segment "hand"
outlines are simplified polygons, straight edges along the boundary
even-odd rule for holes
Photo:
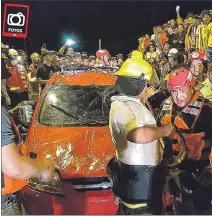
[[[171,124],[166,125],[167,127],[166,126],[167,130],[167,135],[165,136],[169,137],[172,137],[175,133],[176,131],[174,126],[170,123]]]
[[[152,87],[149,88],[147,88],[143,95],[142,102],[145,104],[147,102],[148,98],[152,96],[158,92],[159,91]]]
[[[152,96],[157,93],[158,93],[158,90],[154,89],[156,88],[151,87],[146,90],[147,96],[148,97]]]
[[[67,46],[69,46],[69,42],[67,40],[64,45]]]
[[[47,182],[48,182],[52,179],[54,171],[55,171],[55,169],[54,165],[50,162],[49,161],[45,161],[44,163],[43,161],[43,169],[42,167],[40,173],[42,181]]]

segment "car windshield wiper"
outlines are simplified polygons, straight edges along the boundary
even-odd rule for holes
[[[51,106],[62,112],[68,116],[72,118],[77,121],[80,120],[78,119],[67,110],[64,108],[57,106],[53,104],[51,104]]]
[[[51,104],[51,106],[62,112],[66,115],[70,117],[76,121],[78,121],[82,124],[94,124],[107,125],[107,122],[105,121],[101,121],[89,120],[85,121],[87,120],[83,120],[78,117],[78,118],[72,114],[66,109],[62,107],[56,106],[58,105]]]

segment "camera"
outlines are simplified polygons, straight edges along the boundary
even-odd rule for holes
[[[7,20],[7,24],[11,26],[24,26],[25,22],[25,16],[20,12],[16,14],[8,14]]]

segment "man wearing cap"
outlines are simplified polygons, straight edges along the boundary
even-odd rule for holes
[[[166,125],[171,123],[181,130],[183,135],[183,140],[179,138],[176,133],[172,133],[171,138],[173,139],[172,146],[172,154],[175,155],[179,153],[184,143],[185,146],[185,156],[180,160],[178,165],[175,168],[176,173],[178,173],[170,183],[171,193],[173,197],[174,214],[212,214],[212,197],[211,166],[210,162],[211,158],[212,134],[212,104],[206,99],[202,97],[198,89],[195,88],[195,81],[191,73],[188,69],[182,67],[174,70],[170,75],[168,81],[168,88],[171,93],[171,97],[165,100],[160,111],[159,117],[161,125]]]
[[[116,149],[116,158],[112,159],[108,166],[108,172],[111,176],[113,180],[113,190],[115,197],[119,200],[120,206],[124,214],[161,214],[161,198],[163,178],[164,176],[161,167],[159,166],[160,162],[159,146],[157,139],[164,136],[169,136],[173,129],[172,123],[161,127],[156,127],[156,122],[153,115],[145,104],[149,94],[147,84],[150,80],[152,75],[152,68],[147,62],[142,59],[142,53],[138,51],[133,51],[131,57],[125,61],[120,69],[116,74],[118,78],[116,82],[115,88],[117,95],[111,98],[112,103],[110,111],[109,124],[112,139]]]
[[[43,56],[43,64],[40,65],[37,69],[37,74],[36,72],[37,79],[41,81],[42,79],[43,83],[47,83],[49,79],[53,72],[54,74],[56,71],[55,67],[53,66],[54,56],[52,55],[56,54],[52,51],[45,50],[42,54]]]

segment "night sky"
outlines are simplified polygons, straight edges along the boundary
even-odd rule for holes
[[[175,7],[180,4],[180,15],[184,18],[188,12],[192,12],[200,14],[203,9],[208,9],[212,8],[212,5],[210,1],[177,1],[156,1],[97,1],[28,1],[3,1],[1,5],[2,17],[3,17],[4,2],[13,3],[28,4],[30,8],[29,28],[28,37],[25,39],[18,39],[2,37],[2,42],[6,43],[19,49],[27,49],[29,55],[34,51],[40,52],[41,47],[43,43],[47,43],[47,49],[54,50],[58,50],[69,37],[77,41],[76,45],[73,46],[75,50],[82,51],[86,51],[89,53],[94,54],[98,48],[98,39],[102,38],[102,48],[106,48],[113,54],[122,53],[126,55],[128,53],[133,49],[137,48],[137,40],[140,35],[147,33],[152,33],[152,27],[156,25],[165,23],[171,18],[176,18]]]

